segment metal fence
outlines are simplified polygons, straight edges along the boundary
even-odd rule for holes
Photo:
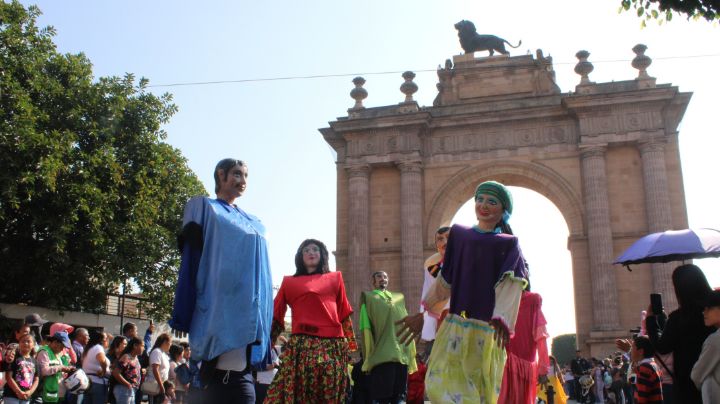
[[[112,294],[108,294],[106,299],[105,308],[105,313],[109,315],[114,315],[123,318],[132,318],[142,320],[149,320],[147,309],[152,303],[147,299],[132,295]]]

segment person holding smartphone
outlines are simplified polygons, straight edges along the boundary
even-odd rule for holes
[[[675,403],[692,404],[702,404],[702,395],[690,378],[691,371],[700,354],[703,342],[715,329],[704,325],[703,310],[707,297],[712,291],[704,274],[700,268],[689,263],[676,268],[671,276],[679,307],[668,316],[663,312],[656,313],[652,303],[648,308],[646,320],[647,333],[657,353],[666,354],[672,352],[674,369],[673,397]]]

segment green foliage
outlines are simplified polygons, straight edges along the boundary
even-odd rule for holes
[[[618,12],[628,11],[633,9],[642,20],[641,25],[645,28],[647,20],[655,20],[660,24],[671,21],[674,13],[692,18],[696,20],[702,18],[708,21],[716,21],[720,20],[720,0],[621,0],[621,5]]]
[[[179,258],[176,249],[175,235],[180,229],[184,204],[190,196],[206,193],[180,152],[162,141],[167,136],[161,128],[177,110],[169,93],[158,97],[146,91],[148,81],[128,74],[123,77],[104,77],[94,80],[91,62],[83,55],[59,54],[53,42],[54,28],[37,28],[38,7],[0,2],[0,261],[1,265],[0,301],[38,305],[56,309],[98,311],[104,305],[106,293],[115,291],[120,282],[133,278],[153,304],[148,310],[159,319],[167,317],[171,305]]]
[[[553,338],[552,342],[551,353],[556,359],[559,365],[563,366],[567,364],[575,357],[576,347],[576,334],[564,334]]]

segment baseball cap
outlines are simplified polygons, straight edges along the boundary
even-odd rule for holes
[[[64,331],[68,334],[72,333],[74,329],[74,327],[64,323],[58,323],[53,323],[50,327],[49,331],[50,335],[54,335],[57,332]]]
[[[41,326],[48,322],[44,319],[37,313],[33,313],[28,315],[25,318],[25,324],[29,326]]]
[[[62,343],[66,348],[72,349],[72,346],[67,332],[61,331],[59,331],[51,335],[49,339],[52,341],[58,341]]]

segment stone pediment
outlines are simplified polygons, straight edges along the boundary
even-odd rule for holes
[[[473,54],[469,54],[454,56],[452,66],[446,62],[446,68],[438,68],[438,87],[439,93],[435,102],[435,106],[442,106],[485,101],[521,98],[560,94],[560,90],[556,83],[551,59],[542,57],[542,52],[538,51],[537,60],[530,55],[512,57],[504,56],[499,56],[475,58]]]

